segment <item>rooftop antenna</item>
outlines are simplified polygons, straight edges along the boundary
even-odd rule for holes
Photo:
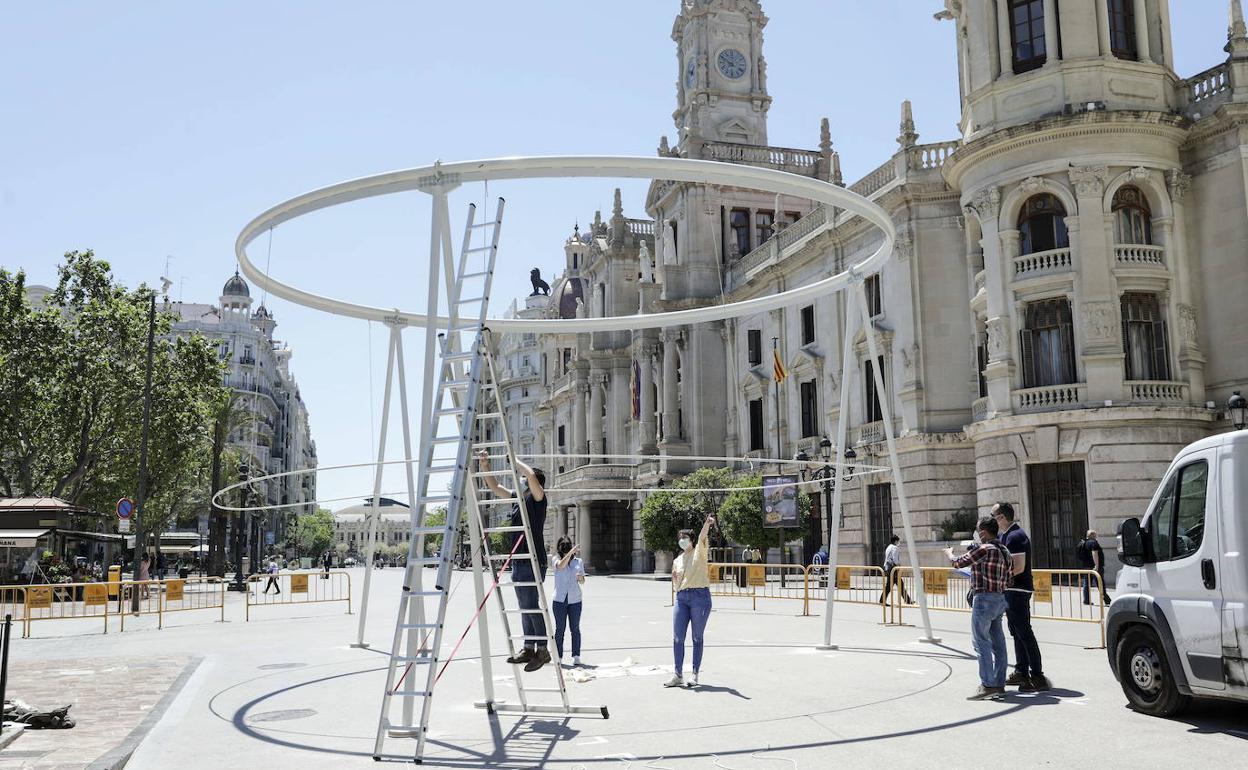
[[[168,277],[170,273],[170,263],[173,258],[171,255],[166,255],[164,270],[160,278],[161,284],[161,294],[164,295],[165,301],[168,302],[168,292],[173,283]]]

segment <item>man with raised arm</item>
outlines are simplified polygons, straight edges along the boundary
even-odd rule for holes
[[[518,542],[525,536],[522,532],[508,533],[507,550],[515,554],[512,559],[512,578],[519,608],[523,610],[539,610],[538,589],[545,576],[547,554],[544,539],[544,527],[548,503],[544,491],[545,473],[516,459],[516,468],[524,486],[523,499],[533,540],[527,543]],[[524,646],[520,653],[508,659],[509,664],[524,664],[524,670],[530,672],[538,670],[551,660],[547,645],[547,632],[543,615],[536,612],[524,612],[520,614],[524,638]],[[484,481],[492,493],[501,498],[513,498],[519,495],[501,485],[494,475],[485,475]],[[519,505],[513,503],[509,526],[521,526],[525,523]],[[480,472],[489,472],[490,454],[480,450],[478,457]],[[534,576],[530,554],[535,555],[540,576]]]

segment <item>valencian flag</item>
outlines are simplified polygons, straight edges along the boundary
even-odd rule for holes
[[[773,375],[775,383],[782,384],[789,375],[785,368],[777,349],[773,349]]]

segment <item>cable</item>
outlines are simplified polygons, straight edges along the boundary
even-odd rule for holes
[[[477,608],[460,638],[446,660],[434,681],[435,686],[441,678],[447,667],[451,663],[467,635],[478,619],[486,603],[500,584],[499,575],[505,572],[520,545],[525,541],[525,535],[521,533],[503,565],[494,575],[494,581]],[[482,549],[484,553],[488,553],[484,546],[486,535],[482,532]]]

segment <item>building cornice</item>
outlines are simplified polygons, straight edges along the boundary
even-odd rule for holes
[[[1098,428],[1118,428],[1143,425],[1174,426],[1181,423],[1194,428],[1207,429],[1217,418],[1217,412],[1205,408],[1182,406],[1113,406],[995,417],[965,426],[964,431],[968,438],[974,441],[1029,431],[1037,427],[1050,426],[1075,429]]]

